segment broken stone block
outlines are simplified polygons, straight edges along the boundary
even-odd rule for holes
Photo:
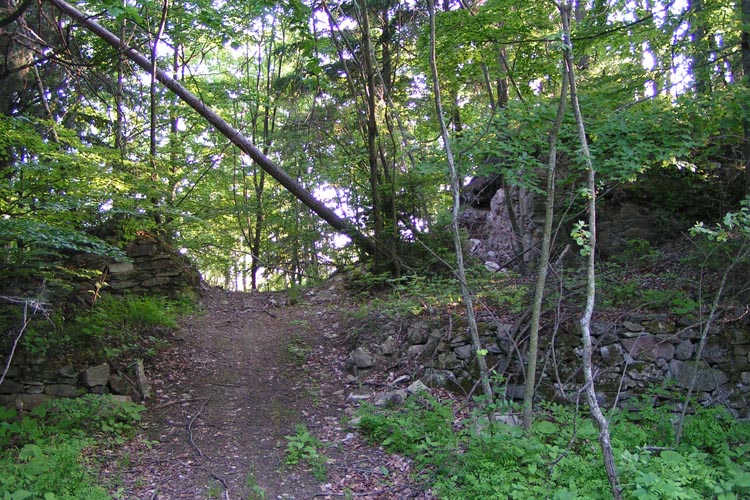
[[[84,371],[81,376],[82,383],[88,388],[91,388],[97,386],[104,386],[108,384],[110,373],[110,366],[106,363],[92,367],[91,367]]]
[[[143,400],[151,400],[150,385],[146,376],[143,361],[141,358],[136,361],[136,369],[135,371],[137,388],[142,397]]]
[[[373,367],[375,363],[373,358],[371,354],[365,349],[360,347],[354,350],[350,355],[350,360],[352,365],[359,369],[365,369]]]

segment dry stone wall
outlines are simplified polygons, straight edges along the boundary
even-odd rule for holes
[[[108,290],[117,294],[127,293],[142,294],[158,294],[174,296],[186,289],[194,289],[200,284],[201,278],[199,272],[194,269],[189,260],[174,249],[171,245],[161,238],[147,233],[140,233],[126,248],[127,255],[131,258],[133,262],[111,263],[107,264],[105,277],[108,284]]]
[[[114,371],[107,363],[87,367],[77,366],[65,360],[51,361],[42,356],[19,354],[13,361],[0,387],[0,404],[19,407],[32,408],[52,399],[63,397],[77,397],[87,393],[102,394],[112,394],[124,400],[133,401],[140,401],[149,397],[148,384],[144,374],[136,370],[127,374]]]
[[[693,317],[670,317],[660,314],[631,314],[617,321],[599,321],[593,323],[594,362],[596,367],[597,394],[604,405],[621,404],[656,387],[667,387],[667,398],[678,402],[687,391],[696,368],[695,356],[701,333]],[[474,388],[478,377],[472,347],[465,323],[461,318],[452,320],[419,317],[406,320],[384,321],[375,334],[365,330],[358,337],[358,345],[349,358],[349,369],[361,378],[376,368],[411,367],[427,386],[441,386],[466,394]],[[737,417],[750,419],[750,326],[726,324],[711,330],[697,372],[695,395],[702,404],[724,405]],[[540,363],[541,379],[538,393],[545,398],[574,401],[582,383],[580,335],[576,322],[561,326],[556,332],[542,332]],[[517,347],[513,325],[498,323],[488,318],[479,322],[482,345],[488,352],[487,360],[505,379],[503,388],[510,399],[522,399],[525,346]]]
[[[17,353],[0,388],[0,404],[21,404],[27,406],[35,406],[47,400],[58,397],[76,397],[86,393],[110,393],[139,401],[150,393],[142,362],[137,362],[133,371],[129,374],[112,372],[107,363],[90,366],[75,365],[66,360],[50,360],[40,355]],[[200,275],[187,258],[179,253],[166,240],[142,231],[125,249],[132,262],[112,263],[88,256],[78,256],[75,264],[81,267],[105,269],[106,286],[102,293],[123,294],[155,294],[175,297],[188,288],[194,290],[201,284]],[[92,284],[85,283],[80,286],[80,301],[90,301]]]

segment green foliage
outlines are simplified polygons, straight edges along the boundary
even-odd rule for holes
[[[305,463],[311,467],[313,475],[318,481],[324,481],[327,473],[326,468],[327,457],[318,450],[323,445],[302,423],[295,426],[296,434],[289,436],[284,436],[287,441],[285,457],[286,464],[295,466],[301,463]]]
[[[746,259],[748,254],[747,244],[750,237],[750,197],[743,199],[740,210],[727,212],[720,222],[711,227],[707,227],[703,222],[697,222],[690,230],[691,235],[708,241],[709,245],[705,252],[708,256],[716,252],[720,258],[727,259],[737,258]]]
[[[460,500],[493,498],[524,499],[601,499],[611,495],[597,442],[598,430],[590,418],[568,407],[552,403],[542,403],[530,433],[499,422],[489,424],[485,413],[475,413],[456,428],[451,408],[432,399],[411,399],[402,408],[380,409],[365,405],[360,411],[360,430],[389,450],[413,457],[418,467],[432,471],[433,489],[439,498]],[[690,428],[690,439],[673,448],[673,408],[652,406],[650,396],[645,396],[628,411],[615,412],[612,419],[612,441],[626,499],[746,498],[750,491],[750,447],[747,443],[750,423],[734,421],[723,409],[704,408],[687,417],[686,428]]]
[[[302,367],[304,365],[308,357],[312,351],[312,349],[308,343],[299,335],[295,334],[287,341],[286,348],[287,359],[291,362]]]
[[[636,243],[614,262],[605,265],[597,277],[598,300],[606,307],[626,307],[633,309],[672,313],[678,315],[687,315],[697,312],[700,306],[699,302],[691,296],[690,290],[694,285],[688,280],[665,273],[658,275],[648,272],[633,273],[633,269],[642,266],[647,268],[659,258],[659,253],[647,245]]]
[[[395,318],[402,316],[417,315],[442,307],[452,307],[461,303],[461,291],[455,278],[431,275],[406,275],[399,278],[394,278],[388,274],[374,274],[358,269],[350,281],[350,287],[364,296],[367,301],[354,315],[361,318],[372,312]],[[519,312],[526,307],[529,294],[528,286],[511,273],[494,273],[489,271],[482,265],[467,267],[467,280],[469,288],[477,299],[483,302],[489,307],[502,308],[515,313]]]
[[[575,223],[573,228],[571,231],[571,236],[580,248],[580,255],[587,256],[591,254],[592,249],[590,241],[591,241],[592,233],[587,228],[587,223],[581,220]]]
[[[2,291],[14,286],[24,289],[44,281],[46,289],[62,295],[71,290],[78,279],[97,276],[100,272],[93,270],[77,270],[69,268],[69,255],[83,253],[113,258],[120,261],[125,261],[129,258],[119,249],[81,231],[50,224],[45,222],[25,219],[0,219],[0,241],[4,241],[4,252],[0,254],[0,279],[3,283]]]
[[[78,500],[83,499],[104,500],[109,498],[105,490],[95,483],[96,478],[89,463],[85,463],[81,453],[95,446],[94,437],[103,445],[122,442],[133,434],[138,424],[143,407],[132,403],[119,402],[107,396],[88,395],[78,399],[53,401],[37,408],[27,415],[20,416],[13,410],[0,407],[0,498],[11,500],[20,499],[45,500]]]
[[[659,251],[654,248],[648,240],[637,239],[627,240],[625,250],[612,259],[624,265],[635,265],[647,267],[654,265],[661,255]]]
[[[370,438],[377,442],[390,452],[402,453],[415,458],[422,467],[429,463],[441,465],[443,460],[456,451],[457,439],[452,427],[453,417],[452,408],[440,402],[428,394],[424,394],[417,398],[410,398],[403,408],[390,409],[386,408],[382,409],[369,405],[363,405],[358,412],[360,419],[358,428]]]
[[[192,304],[188,298],[173,300],[158,296],[105,296],[99,300],[89,309],[78,310],[72,317],[68,318],[59,314],[51,321],[55,328],[50,328],[50,323],[42,320],[35,320],[21,339],[21,346],[27,351],[51,356],[75,353],[79,358],[96,360],[138,356],[145,357],[155,355],[158,350],[166,346],[166,341],[162,338],[164,331],[177,328],[177,320],[180,315],[188,313],[192,308]]]
[[[246,500],[266,500],[267,494],[264,488],[259,485],[253,467],[246,473],[245,480],[245,484],[250,490],[250,495]]]

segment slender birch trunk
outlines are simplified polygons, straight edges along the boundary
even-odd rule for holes
[[[451,226],[456,254],[456,273],[460,285],[462,296],[467,308],[467,315],[473,347],[477,357],[482,387],[488,401],[492,400],[492,390],[489,382],[488,371],[485,358],[481,353],[481,347],[471,294],[466,279],[461,238],[458,224],[460,205],[460,183],[453,156],[447,127],[444,120],[436,61],[435,44],[435,16],[433,0],[428,0],[428,5],[430,20],[430,65],[432,73],[435,105],[443,143],[450,172],[453,197],[453,209]]]
[[[586,394],[592,416],[599,428],[599,441],[602,452],[606,472],[611,486],[614,500],[620,500],[622,497],[610,439],[608,423],[599,406],[594,385],[592,363],[592,347],[590,327],[594,309],[596,290],[595,282],[596,208],[596,179],[578,99],[575,75],[575,69],[570,32],[570,19],[572,7],[570,2],[564,5],[558,5],[563,25],[563,45],[564,55],[570,89],[571,105],[577,126],[582,155],[588,171],[587,184],[588,198],[588,229],[590,236],[587,252],[587,291],[585,309],[580,320],[583,348],[583,369]]]

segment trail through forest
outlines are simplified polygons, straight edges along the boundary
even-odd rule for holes
[[[155,398],[149,402],[142,435],[109,457],[102,478],[120,498],[145,500],[220,499],[298,499],[355,497],[360,499],[431,498],[429,492],[412,483],[410,461],[370,446],[356,433],[342,425],[342,418],[354,408],[349,394],[367,392],[366,385],[346,377],[347,341],[341,317],[347,306],[346,291],[339,282],[331,281],[318,288],[306,292],[292,305],[287,293],[242,293],[211,289],[202,296],[199,313],[186,319],[172,346],[160,355],[149,374]],[[286,463],[287,436],[295,435],[302,424],[322,443],[315,449],[325,459],[325,475],[315,474],[308,462],[293,466]]]

